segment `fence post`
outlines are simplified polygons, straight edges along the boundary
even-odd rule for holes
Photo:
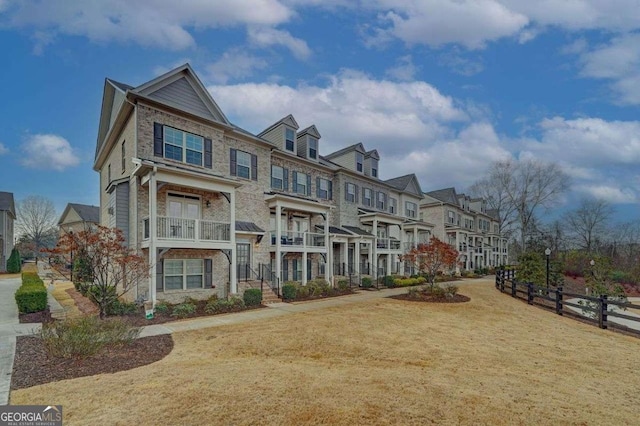
[[[599,326],[602,329],[607,329],[607,311],[608,307],[607,302],[607,295],[601,295],[599,298],[600,305]]]
[[[511,282],[511,296],[515,298],[517,295],[517,283],[515,279],[512,279]]]
[[[500,285],[500,291],[504,293],[505,287],[505,271],[502,271]]]
[[[556,294],[556,313],[561,316],[563,315],[563,306],[562,302],[563,298],[563,286],[558,286],[560,287],[557,287],[555,292]]]
[[[533,304],[534,296],[533,288],[533,284],[531,283],[527,283],[527,301],[529,305]]]
[[[495,284],[497,290],[499,288],[500,276],[500,272],[502,271],[496,271]]]

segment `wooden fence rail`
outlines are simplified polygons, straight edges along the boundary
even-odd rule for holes
[[[529,305],[537,304],[555,309],[556,314],[562,315],[566,312],[574,315],[574,312],[566,311],[564,306],[576,308],[584,312],[593,313],[599,327],[606,330],[610,325],[618,328],[622,325],[609,321],[609,317],[614,317],[636,322],[639,325],[637,329],[626,327],[624,328],[635,333],[640,333],[640,317],[628,315],[608,309],[613,306],[623,309],[640,309],[640,305],[620,300],[610,299],[605,295],[596,297],[564,291],[563,287],[549,288],[531,283],[517,281],[515,270],[497,270],[496,275],[495,287],[502,293],[508,292],[512,297],[526,300]],[[565,300],[568,298],[578,298],[585,301],[582,305]],[[547,304],[536,302],[542,300],[550,302],[551,306]],[[586,319],[594,320],[587,316],[582,317]]]

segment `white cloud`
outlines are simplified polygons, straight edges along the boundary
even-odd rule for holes
[[[34,135],[30,135],[25,141],[22,146],[23,154],[22,164],[28,168],[50,169],[62,171],[79,163],[79,159],[75,154],[70,144],[67,140],[60,136],[49,134],[38,134]]]
[[[296,58],[304,60],[308,58],[311,54],[311,50],[305,41],[298,38],[293,37],[289,32],[268,27],[250,27],[248,30],[248,35],[250,43],[260,47],[266,47],[282,45],[288,49]]]
[[[376,4],[381,13],[382,23],[378,29],[375,37],[386,37],[391,35],[400,39],[409,44],[423,44],[436,47],[452,43],[459,44],[471,49],[483,48],[487,42],[514,35],[523,29],[529,22],[528,18],[521,14],[510,10],[499,2],[494,0],[459,1],[445,0],[378,0]]]
[[[626,34],[615,38],[608,43],[587,51],[582,52],[579,60],[582,66],[581,75],[586,77],[612,80],[611,87],[613,93],[613,99],[614,103],[640,105],[640,34]]]
[[[463,57],[458,50],[454,48],[440,55],[439,59],[439,63],[450,68],[454,73],[466,76],[471,76],[479,73],[483,71],[484,67],[480,60],[474,60]]]
[[[407,55],[400,58],[396,61],[396,65],[388,70],[384,73],[389,77],[399,81],[409,81],[414,80],[415,75],[419,69],[414,64],[411,56]]]
[[[3,155],[9,152],[8,148],[5,147],[4,144],[0,143],[0,155]]]
[[[200,0],[185,2],[177,2],[173,0],[152,0],[131,2],[127,0],[91,1],[78,1],[50,0],[45,2],[34,0],[12,1],[5,12],[7,24],[14,27],[25,28],[32,28],[42,33],[84,36],[93,41],[102,42],[117,41],[138,43],[142,45],[151,45],[171,49],[182,49],[195,46],[195,42],[189,30],[196,29],[228,27],[238,25],[277,25],[287,21],[295,13],[278,0],[239,0],[228,2]]]
[[[239,80],[251,76],[257,70],[266,68],[269,64],[264,59],[254,56],[239,48],[235,48],[227,51],[215,62],[206,67],[208,79],[214,83],[225,84],[231,80]]]
[[[613,204],[630,204],[640,201],[639,195],[632,188],[621,188],[619,184],[614,182],[613,184],[605,185],[600,184],[586,185],[581,185],[575,188],[576,191],[597,199],[607,201]]]

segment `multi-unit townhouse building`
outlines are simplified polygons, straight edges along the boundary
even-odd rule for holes
[[[100,223],[100,208],[96,206],[73,203],[68,203],[63,212],[57,224],[58,224],[60,235],[67,233],[74,232],[76,233],[90,229]]]
[[[368,275],[375,276],[410,271],[400,257],[415,244],[428,241],[436,225],[420,219],[423,192],[414,174],[387,180],[379,178],[380,156],[376,150],[367,151],[360,142],[325,156],[320,155],[321,134],[314,124],[301,130],[293,115],[286,116],[256,135],[232,125],[188,64],[136,87],[105,79],[94,168],[100,175],[100,218],[103,225],[122,229],[130,246],[144,255],[152,266],[149,282],[139,284],[129,297],[138,299],[180,301],[187,297],[224,296],[240,292],[260,277],[276,286],[285,281],[298,281],[304,284],[311,279],[321,277],[332,283],[343,277]]]
[[[497,215],[492,211],[487,209],[485,200],[478,198],[472,198],[464,194],[457,194],[453,187],[425,193],[420,206],[420,213],[423,219],[434,223],[434,236],[450,244],[458,250],[460,268],[470,270],[507,264],[508,253],[507,248],[507,240],[501,236]]]
[[[7,262],[14,247],[14,223],[16,219],[16,213],[13,193],[7,192],[0,192],[0,272],[6,272]]]

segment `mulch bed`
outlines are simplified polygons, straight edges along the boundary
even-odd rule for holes
[[[282,300],[287,303],[296,302],[309,301],[318,300],[354,294],[357,293],[351,289],[341,292],[337,292],[333,294],[327,295],[314,296],[310,296],[302,298],[298,298],[291,300]],[[358,290],[372,290],[376,291],[377,289],[374,287],[370,288],[361,288]]]
[[[466,296],[460,294],[456,294],[451,297],[430,295],[432,294],[421,293],[420,292],[418,296],[414,295],[404,294],[390,296],[388,297],[393,299],[417,302],[442,303],[460,303],[469,302],[470,298]]]
[[[47,323],[53,321],[49,308],[48,307],[43,311],[33,313],[23,314],[19,314],[19,323]]]
[[[199,301],[196,305],[196,309],[195,313],[183,318],[172,316],[168,313],[154,312],[154,318],[149,320],[145,318],[144,310],[140,310],[138,314],[107,317],[110,318],[115,318],[120,319],[133,326],[143,326],[166,323],[183,319],[189,319],[201,317],[205,317],[227,313],[232,313],[245,311],[249,310],[265,308],[266,306],[262,305],[253,307],[246,307],[234,309],[230,309],[224,312],[213,314],[205,312],[205,308],[207,301]]]
[[[68,295],[73,299],[76,306],[82,313],[87,314],[98,314],[99,310],[95,304],[88,298],[84,296],[78,291],[74,288],[70,288],[66,290]]]
[[[56,381],[99,374],[119,372],[150,364],[163,358],[170,353],[174,345],[171,335],[161,335],[136,339],[131,345],[108,348],[93,356],[85,359],[72,359],[50,358],[47,354],[41,339],[33,336],[18,336],[11,385],[12,390],[20,389]]]

